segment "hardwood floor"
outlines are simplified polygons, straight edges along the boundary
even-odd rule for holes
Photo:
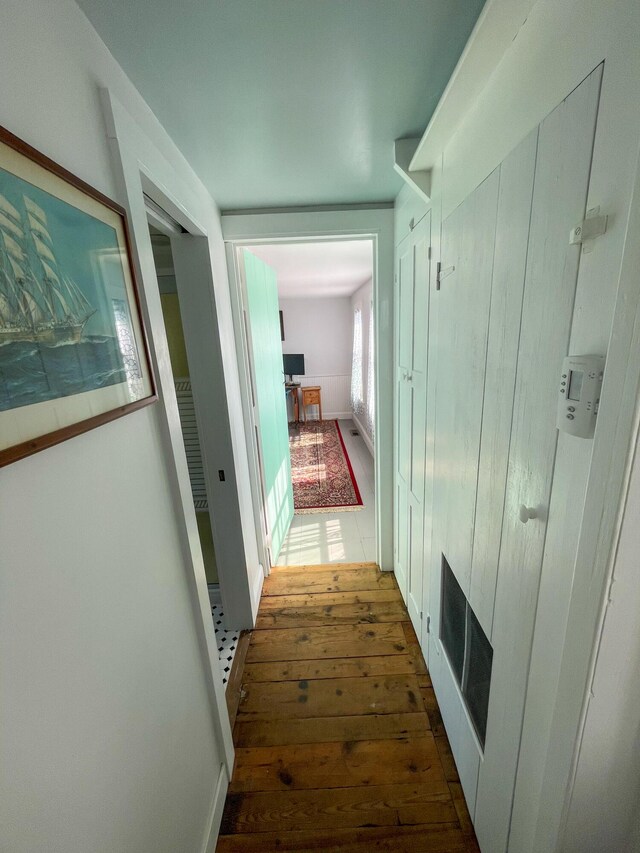
[[[392,574],[381,573],[373,563],[275,568],[265,583],[256,628],[251,634],[241,679],[240,699],[234,729],[236,763],[223,815],[217,853],[285,851],[437,853],[479,853],[431,683],[417,640]]]

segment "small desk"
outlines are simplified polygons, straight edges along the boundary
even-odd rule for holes
[[[321,386],[304,386],[301,388],[302,396],[302,406],[304,422],[306,423],[306,407],[312,405],[317,405],[319,408],[319,420],[322,421]]]
[[[293,405],[293,414],[295,423],[299,423],[299,401],[298,390],[301,386],[298,384],[291,384],[285,383],[285,394],[287,398],[291,397]]]

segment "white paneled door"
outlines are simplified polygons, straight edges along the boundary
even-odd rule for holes
[[[420,637],[423,581],[423,535],[425,479],[427,355],[429,309],[429,257],[431,216],[429,212],[398,247],[396,274],[397,335],[396,382],[397,452],[396,460],[395,547],[395,569],[398,581],[416,631]]]
[[[434,654],[430,659],[431,674],[483,853],[507,853],[509,825],[525,704],[528,673],[557,444],[556,411],[560,369],[569,344],[581,248],[569,243],[569,232],[585,216],[602,69],[597,69],[561,103],[442,224],[442,285],[436,294],[438,318],[429,382],[435,382],[434,496],[432,549],[425,561],[429,576]],[[493,650],[485,742],[484,729],[467,705],[440,640],[441,566],[445,558]],[[399,436],[415,442],[414,432],[402,424],[402,406],[421,398],[416,389],[402,393],[402,373],[399,377]],[[411,562],[420,560],[409,545],[405,554],[408,596]],[[398,488],[410,474],[407,463],[399,459]],[[408,345],[400,342],[399,354],[407,359]],[[401,327],[403,306],[401,287],[399,305]],[[424,458],[424,447],[415,458]]]
[[[494,658],[485,755],[479,773],[476,819],[477,832],[483,851],[506,851],[526,692],[527,681],[553,477],[558,432],[556,428],[557,391],[563,358],[567,356],[580,258],[580,246],[569,244],[568,233],[585,215],[602,72],[598,68],[540,125],[533,195],[508,468],[492,632]],[[521,505],[530,507],[535,516],[524,524],[520,512]]]

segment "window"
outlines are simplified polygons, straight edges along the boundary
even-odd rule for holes
[[[375,433],[375,385],[374,362],[374,333],[373,310],[373,305],[371,302],[369,317],[368,344],[367,377],[367,423],[370,436],[373,440]]]
[[[363,352],[362,319],[362,312],[360,308],[355,308],[354,315],[353,348],[351,389],[351,399],[352,411],[356,414],[362,414],[364,410],[363,385]]]

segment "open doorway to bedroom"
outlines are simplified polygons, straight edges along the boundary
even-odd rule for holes
[[[287,513],[287,496],[274,484],[286,507],[275,510],[270,496],[269,469],[283,471],[282,464],[273,465],[267,444],[273,440],[262,428],[260,453],[267,528],[270,515],[291,519],[286,531],[273,530],[270,539],[272,565],[286,566],[376,561],[374,446],[375,379],[373,299],[374,245],[372,239],[336,240],[308,242],[283,242],[243,247],[248,325],[249,352],[257,398],[257,420],[262,421],[266,404],[261,405],[260,392],[270,380],[264,375],[269,357],[265,350],[265,337],[277,338],[272,351],[276,403],[282,406],[282,423],[290,462],[287,475],[291,489],[291,512]],[[273,290],[267,331],[260,314],[265,308],[258,295],[271,286]]]

